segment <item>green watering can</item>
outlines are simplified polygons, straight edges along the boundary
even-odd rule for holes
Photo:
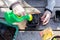
[[[6,21],[11,24],[15,23],[16,22],[21,22],[25,20],[32,21],[33,18],[32,15],[27,13],[27,14],[23,16],[19,16],[15,15],[13,11],[12,10],[8,10],[10,11],[5,12],[4,16]]]

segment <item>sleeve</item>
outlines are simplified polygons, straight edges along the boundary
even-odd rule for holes
[[[50,11],[51,13],[53,11],[55,4],[55,0],[47,0],[47,5],[45,9],[46,10]]]

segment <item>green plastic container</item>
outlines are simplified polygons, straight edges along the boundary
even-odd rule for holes
[[[14,37],[13,35],[12,40],[16,40],[16,37],[18,33],[18,27],[13,25],[11,25],[6,22],[2,20],[0,20],[0,29],[2,25],[3,28],[3,26],[9,28],[9,30],[12,28],[16,29],[14,33]]]

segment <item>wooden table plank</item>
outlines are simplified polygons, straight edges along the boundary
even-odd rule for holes
[[[45,0],[25,0],[27,3],[34,7],[45,7],[47,3],[47,1]],[[56,7],[60,7],[60,0],[55,0],[56,2],[55,8]]]
[[[20,32],[20,30],[16,39],[17,40],[42,40],[41,36],[40,35],[40,31],[30,31]],[[60,35],[60,31],[53,31],[55,37],[55,35]]]
[[[47,1],[45,0],[25,0],[28,4],[34,7],[45,7],[47,3]],[[56,5],[54,6],[58,8],[59,6],[60,8],[60,0],[56,0]],[[7,7],[5,4],[1,6],[0,4],[0,7]]]
[[[52,18],[55,14],[55,11],[58,10],[60,10],[60,8],[54,8],[52,15]],[[0,17],[4,17],[3,14],[4,16],[4,12],[2,12],[0,8]],[[36,8],[43,13],[44,12],[44,8]]]

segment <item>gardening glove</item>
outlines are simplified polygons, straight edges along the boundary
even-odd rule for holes
[[[44,14],[41,18],[42,24],[45,25],[48,23],[51,17],[51,11],[50,13],[47,9]]]

